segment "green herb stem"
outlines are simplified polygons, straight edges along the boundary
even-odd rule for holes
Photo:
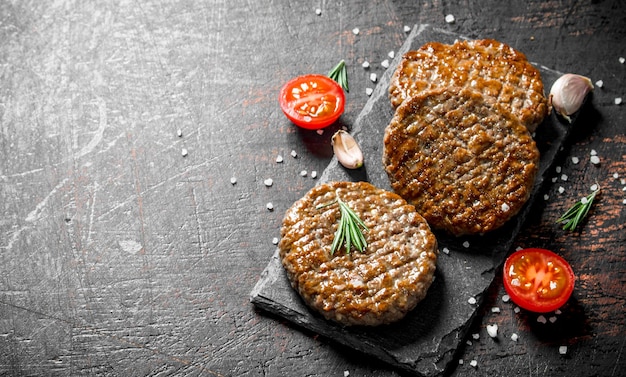
[[[343,245],[345,246],[346,253],[350,253],[353,248],[361,252],[363,252],[367,246],[367,242],[364,235],[364,231],[368,231],[369,229],[359,216],[344,202],[337,196],[336,202],[338,203],[340,211],[340,218],[339,225],[335,233],[331,248],[331,255]],[[331,205],[329,204],[318,206],[317,209],[319,209]]]
[[[598,188],[592,192],[592,193],[578,201],[563,214],[556,222],[563,222],[564,224],[563,229],[572,231],[578,226],[587,215],[592,205],[597,193],[601,190]]]
[[[347,92],[349,92],[347,72],[345,61],[343,59],[328,73],[328,77],[329,77],[335,81]]]

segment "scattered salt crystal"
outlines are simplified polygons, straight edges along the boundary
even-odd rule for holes
[[[324,131],[323,129],[319,129],[315,132],[319,135],[323,135]]]
[[[470,340],[467,340],[466,343],[469,347],[470,346],[474,343]]]
[[[558,315],[562,314],[561,310],[558,309],[553,312],[557,315]]]
[[[296,158],[297,156],[297,152],[294,150],[292,150],[290,154],[293,158]]]
[[[614,99],[615,106],[616,105],[620,105],[622,102],[622,98],[620,97],[618,97]]]
[[[459,359],[458,361],[459,365],[463,365],[464,364],[464,360],[463,359]]]
[[[601,80],[597,80],[599,81],[596,81],[595,85],[600,88],[603,87],[603,81]]]
[[[553,183],[557,182],[558,178],[559,177],[554,177],[551,179],[552,183]]]
[[[625,204],[626,204],[626,199],[623,199],[622,203]]]
[[[318,16],[322,14],[322,10],[319,8],[318,7],[315,11],[316,15],[318,15]]]
[[[592,184],[594,185],[590,186],[591,191],[597,191],[598,189],[598,185],[596,184]]]
[[[269,202],[266,204],[266,208],[271,211],[274,209],[273,203]]]
[[[237,182],[237,178],[235,177],[231,177],[230,179],[230,183],[233,185],[235,185]]]
[[[545,324],[547,323],[547,319],[543,315],[539,315],[537,318],[537,322],[540,323]]]
[[[475,368],[476,368],[478,363],[477,364],[477,360],[471,360],[470,363],[471,366]]]
[[[182,135],[182,130],[180,129],[177,130],[177,135],[178,137],[182,137],[183,133]]]
[[[453,23],[455,22],[455,18],[454,15],[450,14],[449,14],[445,16],[445,22],[449,24]]]
[[[411,31],[411,27],[407,25],[406,24],[403,28],[403,30],[406,34],[407,33]]]
[[[449,254],[450,252],[450,250],[446,247],[445,246],[442,250],[443,253],[445,254]]]
[[[507,203],[503,203],[501,206],[502,211],[504,212],[508,212],[510,208],[510,207]]]
[[[552,316],[547,319],[552,323],[555,323],[557,321],[557,317],[556,316]]]
[[[620,178],[620,182],[623,186],[624,185],[626,184],[626,178],[622,178],[621,180]]]
[[[386,59],[382,61],[381,64],[382,67],[387,68],[390,66],[389,60]]]
[[[372,82],[376,82],[377,81],[377,77],[376,73],[371,73],[369,77]]]
[[[511,336],[511,340],[517,342],[519,338],[518,334],[514,333]]]
[[[567,181],[568,177],[566,174],[562,174],[561,176],[561,180],[563,181]]]
[[[497,337],[498,329],[498,325],[496,324],[492,324],[494,325],[487,325],[486,328],[488,335],[493,338]]]
[[[597,151],[594,149],[593,148],[590,152],[590,155],[593,156],[597,155]]]
[[[305,177],[309,174],[308,173],[306,170],[302,170],[300,173],[300,176]]]
[[[264,180],[264,182],[265,186],[270,187],[273,185],[273,180],[270,178],[268,178]]]
[[[316,172],[315,170],[311,172],[311,178],[315,179],[316,177],[317,179],[317,170]]]
[[[562,194],[562,192],[563,194],[565,190],[564,187],[560,186],[559,185],[558,192]]]
[[[491,310],[492,313],[500,313],[500,311],[501,311],[499,307],[492,307]]]
[[[279,154],[276,158],[276,163],[282,163],[284,161],[282,156],[280,155]]]
[[[373,94],[373,89],[371,88],[366,88],[365,93],[366,91],[366,95],[371,96],[372,92]]]
[[[587,197],[582,197],[584,198],[581,198],[580,202],[583,204],[587,204],[588,202],[588,201]]]
[[[364,61],[362,64],[362,67],[366,69],[370,67],[370,63],[368,61]]]
[[[470,244],[469,241],[464,241],[463,243],[463,247],[468,248],[469,248]]]
[[[613,175],[613,178],[618,179],[619,177],[619,173],[615,172]]]
[[[600,158],[596,155],[594,155],[590,157],[590,162],[595,165],[599,164],[600,162]]]
[[[351,373],[347,370],[346,369],[343,373],[344,377],[348,377],[350,374]]]
[[[574,164],[578,164],[580,161],[580,159],[579,158],[574,156],[574,157],[571,158],[572,163]]]
[[[516,314],[520,312],[522,310],[518,307],[516,307],[515,306],[514,311]]]
[[[355,35],[358,35],[360,31],[359,28],[355,28],[351,30],[353,31],[351,32]]]
[[[476,304],[477,302],[477,301],[475,297],[471,297],[468,299],[468,303],[472,305]]]
[[[560,346],[559,349],[559,354],[563,355],[567,354],[568,349],[567,346]]]
[[[544,194],[543,198],[545,199],[543,200],[547,200],[545,201],[549,200],[549,195],[548,194]]]
[[[185,157],[188,155],[188,150],[185,148],[184,147],[181,151],[182,156]]]
[[[524,248],[520,246],[517,246],[516,249],[516,251],[522,250]]]
[[[561,173],[562,169],[562,168],[561,166],[557,166],[555,169],[556,173]]]
[[[480,335],[478,333],[474,333],[473,335],[472,333],[472,337],[474,340],[478,340],[480,339]]]
[[[624,64],[626,60],[624,57],[621,57],[618,59],[621,64]]]
[[[502,301],[506,303],[510,301],[510,296],[506,294],[502,296]]]
[[[272,242],[275,246],[276,245],[279,243],[279,239],[276,237],[275,236],[272,240]]]
[[[388,54],[388,57],[392,59],[395,57],[395,53],[394,51],[390,51]]]

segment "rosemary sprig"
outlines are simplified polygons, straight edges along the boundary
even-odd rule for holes
[[[343,245],[345,246],[346,253],[350,254],[352,247],[361,252],[363,252],[368,245],[363,232],[369,230],[365,223],[361,219],[349,206],[338,197],[337,196],[336,202],[338,203],[340,211],[340,220],[338,228],[335,233],[331,249],[331,255]],[[333,202],[317,207],[318,210],[335,202]]]
[[[347,92],[349,92],[348,80],[346,66],[343,59],[328,73],[328,76],[335,81]]]
[[[564,222],[563,230],[574,230],[578,226],[588,213],[597,194],[600,190],[599,186],[597,189],[587,196],[579,200],[560,217],[556,222]]]

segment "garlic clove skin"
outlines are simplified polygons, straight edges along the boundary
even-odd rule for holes
[[[572,122],[570,116],[580,109],[588,93],[594,89],[594,87],[590,79],[584,76],[573,74],[564,74],[555,81],[551,88],[549,98],[549,105],[553,106],[556,112],[570,123]]]
[[[360,168],[363,164],[363,155],[361,150],[355,139],[347,132],[343,130],[338,130],[332,137],[331,141],[334,153],[341,164],[348,169],[355,169]]]

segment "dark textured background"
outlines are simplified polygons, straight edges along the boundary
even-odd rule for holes
[[[290,124],[278,109],[276,97],[282,82],[303,73],[325,73],[342,58],[348,63],[351,91],[341,124],[350,127],[368,99],[364,88],[376,86],[369,79],[369,72],[384,73],[380,63],[407,38],[402,26],[426,22],[466,36],[499,39],[524,52],[530,60],[562,72],[574,72],[604,81],[584,110],[558,165],[563,169],[545,191],[549,198],[535,206],[515,245],[549,247],[569,260],[579,278],[574,295],[554,323],[538,324],[536,315],[514,312],[512,304],[500,301],[503,294],[499,274],[486,299],[485,306],[457,357],[465,362],[449,372],[453,375],[570,376],[619,376],[625,366],[626,195],[626,138],[625,105],[614,105],[615,97],[626,97],[626,66],[617,59],[626,56],[626,4],[620,1],[452,1],[412,2],[387,0],[342,2],[276,1],[48,1],[0,2],[0,205],[4,215],[0,219],[0,375],[71,375],[344,376],[398,375],[397,371],[332,342],[255,311],[249,300],[250,292],[273,253],[283,211],[317,182],[310,172],[321,173],[330,160],[329,133],[302,132]],[[603,190],[581,231],[566,233],[554,221],[596,181]],[[501,328],[498,340],[489,339],[484,326],[495,323]],[[589,164],[590,150],[598,151],[601,165]],[[444,15],[455,14],[455,24],[445,24]],[[568,345],[567,356],[557,352],[560,345]],[[367,72],[360,65],[365,59],[373,65]],[[263,185],[265,178],[273,178],[273,187]],[[282,165],[274,162],[277,155],[285,157]],[[514,332],[521,338],[515,343],[509,338]],[[265,208],[272,201],[274,212]]]

